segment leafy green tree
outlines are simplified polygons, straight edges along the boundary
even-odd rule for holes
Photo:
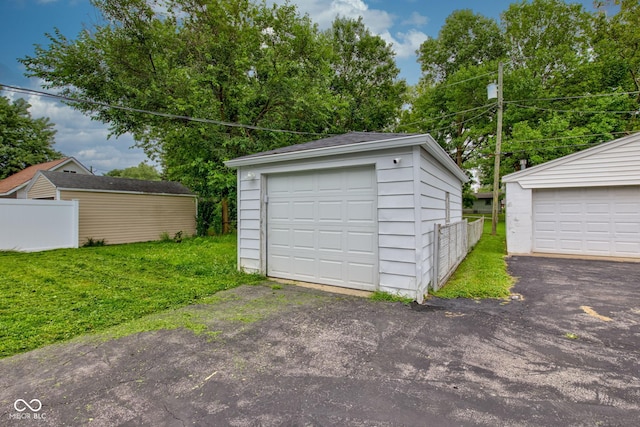
[[[118,177],[136,179],[144,180],[157,181],[161,180],[161,176],[156,168],[142,161],[139,165],[122,169],[114,169],[106,173],[105,172],[105,176]]]
[[[357,84],[335,76],[345,57],[339,53],[345,46],[319,30],[309,17],[300,15],[295,6],[251,2],[247,0],[167,0],[160,9],[146,0],[91,0],[102,15],[102,23],[80,33],[74,41],[56,31],[49,35],[48,47],[37,46],[34,56],[21,59],[29,75],[41,78],[49,88],[57,88],[70,97],[94,102],[71,103],[73,107],[110,125],[113,134],[133,133],[137,144],[152,158],[160,161],[167,178],[181,181],[210,202],[230,200],[229,209],[232,213],[236,181],[234,172],[224,167],[223,161],[235,157],[317,138],[327,133],[383,127],[392,122],[404,84],[396,79],[397,70],[392,63],[388,46],[365,31],[360,23],[340,22],[346,33],[356,33],[362,40],[351,75]],[[365,94],[375,108],[355,98]],[[140,110],[156,112],[152,116]]]
[[[610,15],[586,12],[582,5],[555,0],[534,0],[513,3],[502,15],[500,25],[468,11],[456,11],[450,15],[437,38],[426,41],[418,52],[423,71],[420,83],[413,91],[411,107],[402,114],[398,130],[430,132],[461,167],[480,169],[481,184],[491,185],[495,151],[496,112],[495,101],[486,100],[485,85],[496,80],[497,62],[504,62],[504,113],[501,175],[518,170],[521,158],[531,166],[574,152],[639,128],[637,118],[639,96],[624,92],[637,91],[640,68],[640,51],[637,46],[640,10],[637,0],[621,0],[618,14]]]
[[[463,67],[482,64],[503,56],[505,47],[502,34],[495,20],[475,13],[468,9],[454,11],[446,19],[436,38],[429,38],[422,44],[418,51],[418,57],[423,73],[423,81],[432,84],[445,81]]]
[[[53,149],[55,132],[54,125],[48,118],[32,118],[29,111],[30,105],[23,99],[18,99],[12,102],[7,97],[0,97],[0,179],[3,179],[32,165],[61,158],[62,154]]]
[[[406,90],[406,82],[398,77],[400,71],[395,62],[393,49],[380,36],[372,35],[360,18],[356,20],[338,17],[334,21],[331,29],[327,33],[332,45],[333,53],[331,60],[332,73],[331,88],[336,100],[335,125],[337,131],[377,131],[385,129],[396,121],[403,103]]]
[[[486,84],[489,78],[477,79],[478,75],[496,74],[497,60],[503,56],[505,47],[503,35],[495,21],[468,10],[459,10],[453,12],[446,20],[437,37],[426,40],[421,46],[418,52],[418,58],[424,73],[414,95],[412,107],[403,114],[398,129],[413,132],[430,132],[460,167],[469,167],[468,161],[473,161],[479,149],[487,143],[488,135],[486,128],[490,120],[489,107],[486,98]]]

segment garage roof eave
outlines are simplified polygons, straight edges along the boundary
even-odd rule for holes
[[[363,142],[304,150],[260,156],[243,157],[226,161],[224,162],[225,166],[232,168],[261,165],[278,162],[301,160],[315,157],[319,157],[350,154],[360,152],[395,148],[421,145],[459,179],[463,182],[467,182],[469,178],[429,134],[420,134],[403,137]]]

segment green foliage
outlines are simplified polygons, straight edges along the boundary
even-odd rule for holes
[[[153,181],[157,181],[161,180],[161,176],[156,168],[142,161],[138,166],[125,168],[126,169],[114,169],[106,173],[105,172],[105,176],[118,177],[134,179],[146,180]]]
[[[103,16],[102,23],[79,34],[75,40],[68,39],[57,30],[50,34],[48,47],[37,46],[34,56],[21,59],[29,74],[43,79],[48,87],[58,88],[67,96],[186,117],[195,117],[217,122],[246,124],[252,128],[158,117],[136,112],[111,109],[100,104],[78,103],[71,106],[110,125],[113,134],[132,132],[138,145],[153,159],[159,160],[168,179],[180,181],[202,197],[220,201],[227,198],[230,210],[234,209],[236,179],[234,171],[224,167],[223,160],[305,141],[325,134],[356,130],[379,130],[393,122],[402,103],[405,84],[399,79],[391,49],[380,37],[371,35],[360,21],[337,19],[333,32],[321,33],[308,16],[300,14],[295,6],[236,0],[178,0],[167,2],[161,13],[145,0],[92,0]],[[304,134],[298,134],[258,129],[290,129]],[[354,36],[361,37],[357,44],[349,45]],[[207,220],[203,218],[200,235]]]
[[[400,295],[390,293],[381,291],[374,291],[369,298],[374,301],[398,302],[403,302],[401,303],[407,304],[412,303],[413,299],[400,296]]]
[[[262,281],[261,277],[240,272],[235,267],[236,250],[235,236],[231,235],[218,238],[197,238],[184,240],[180,245],[159,242],[141,243],[80,249],[67,249],[33,253],[0,252],[0,306],[4,308],[0,320],[0,357],[4,357],[83,334],[96,332],[151,314],[201,301],[221,290]]]
[[[406,84],[404,80],[398,80],[399,70],[395,63],[393,50],[380,36],[372,35],[365,26],[361,17],[357,20],[337,17],[327,35],[331,42],[333,50],[331,61],[332,74],[331,87],[336,99],[335,118],[335,125],[338,131],[380,131],[393,124],[401,109],[406,91]]]
[[[506,239],[504,219],[503,215],[498,224],[496,235],[491,235],[491,220],[485,220],[483,234],[480,240],[459,266],[447,283],[433,295],[440,298],[504,298],[510,294],[509,290],[515,281],[507,272],[505,259],[506,251]]]
[[[213,198],[200,198],[198,201],[198,215],[196,219],[197,236],[220,235],[223,231],[223,224],[221,200]],[[230,207],[230,217],[235,218],[235,204]],[[235,228],[235,223],[230,224],[232,230]]]
[[[89,237],[86,242],[81,246],[86,247],[98,247],[105,246],[106,244],[105,239],[95,239],[91,237]]]
[[[500,26],[490,19],[465,11],[456,11],[448,17],[437,38],[426,40],[418,53],[424,75],[412,95],[411,108],[403,113],[397,129],[404,131],[431,133],[459,165],[467,169],[475,168],[480,170],[481,183],[491,188],[495,155],[496,109],[495,100],[486,100],[486,84],[495,81],[498,61],[505,63],[503,91],[505,101],[500,175],[517,171],[522,158],[531,166],[551,160],[640,129],[637,112],[640,107],[640,95],[626,93],[640,90],[640,51],[636,42],[640,36],[640,6],[637,0],[619,1],[619,11],[613,14],[587,13],[582,5],[558,0],[533,0],[512,3],[501,16]],[[588,95],[617,93],[620,95],[590,96]]]
[[[0,95],[0,180],[5,178],[24,169],[29,166],[61,158],[62,154],[53,149],[55,131],[54,124],[50,122],[48,118],[33,119],[29,111],[30,105],[23,99],[18,99],[12,102],[7,98]]]

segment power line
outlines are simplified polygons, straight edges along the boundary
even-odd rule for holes
[[[432,87],[439,89],[442,88],[445,88],[453,86],[473,80],[487,76],[497,74],[497,71],[493,71],[495,72],[490,72],[476,76],[466,79],[448,84],[444,85],[436,85]]]
[[[484,115],[490,111],[492,110],[493,104],[492,104],[482,112],[479,114],[475,116],[457,123],[458,124],[463,124],[474,120]],[[449,128],[449,126],[445,126],[437,129],[432,129],[428,131],[430,132],[436,132]]]
[[[77,103],[84,103],[114,109],[125,111],[151,115],[168,118],[203,123],[212,124],[229,127],[233,127],[256,130],[302,135],[329,136],[333,134],[276,129],[238,123],[213,120],[173,114],[114,105],[102,102],[83,99],[78,99],[65,96],[32,89],[28,89],[15,86],[7,85],[0,83],[0,90],[52,98]]]
[[[537,142],[554,141],[568,139],[583,138],[590,137],[603,136],[623,134],[629,135],[629,132],[623,131],[614,131],[616,132],[600,133],[588,134],[568,136],[556,137],[545,138],[525,140],[509,140],[508,143],[526,143]],[[542,146],[537,148],[555,148],[555,147]],[[556,148],[564,147],[569,147],[574,145],[568,146],[559,146]],[[577,147],[581,144],[576,144]]]
[[[554,112],[571,113],[594,114],[612,113],[615,114],[624,114],[639,113],[639,110],[625,110],[623,111],[605,110],[596,111],[592,110],[569,110],[548,108],[542,107],[522,105],[516,103],[510,102],[510,106],[511,105],[522,108],[529,109],[533,109],[537,110]]]
[[[504,101],[505,104],[514,103],[524,102],[541,101],[550,101],[561,100],[578,99],[598,97],[606,97],[618,95],[627,95],[640,94],[640,91],[632,91],[630,92],[615,92],[600,94],[592,94],[575,96],[557,97],[543,98],[527,99]]]
[[[588,146],[597,146],[602,144],[607,141],[601,141],[599,142],[588,143],[578,144],[567,145],[553,146],[546,146],[536,147],[535,150],[549,150],[561,148],[583,147]],[[506,151],[499,154],[503,155],[514,154],[518,153],[522,153],[532,151],[525,149],[519,149],[521,150],[516,150]]]
[[[491,110],[497,103],[491,103],[493,104],[485,105],[473,108],[452,113],[447,114],[440,116],[431,118],[427,117],[417,121],[399,125],[402,126],[409,126],[420,123],[427,122],[432,122],[456,115],[465,113],[478,110],[483,109]]]

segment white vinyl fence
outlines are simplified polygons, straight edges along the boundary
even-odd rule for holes
[[[60,248],[78,248],[78,242],[79,202],[75,201],[35,200],[27,199],[0,199],[0,250],[37,251]]]
[[[432,280],[432,286],[433,290],[438,290],[443,286],[454,271],[467,254],[475,245],[482,235],[484,222],[484,216],[469,224],[466,219],[459,222],[446,225],[435,224],[435,255],[434,272]]]

